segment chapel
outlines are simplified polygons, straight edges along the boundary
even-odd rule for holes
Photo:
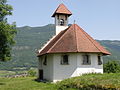
[[[45,79],[54,82],[60,81],[64,79],[82,75],[82,74],[91,73],[103,73],[103,60],[102,56],[109,55],[111,54],[101,45],[83,30],[80,26],[76,24],[68,25],[69,23],[69,18],[72,14],[64,4],[60,4],[53,14],[52,17],[55,18],[56,35],[51,38],[40,50],[39,49],[37,55],[39,63],[38,64],[38,78],[42,80],[43,79]]]

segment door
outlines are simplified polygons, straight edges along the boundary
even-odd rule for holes
[[[43,70],[41,69],[39,69],[39,79],[42,80],[43,80]]]

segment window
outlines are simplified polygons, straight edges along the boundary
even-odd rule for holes
[[[57,18],[59,21],[59,14]]]
[[[65,19],[66,21],[68,16],[66,14]]]
[[[102,65],[101,56],[98,56],[98,65]]]
[[[68,65],[69,64],[68,61],[68,55],[62,55],[61,64],[64,65]]]
[[[44,57],[43,65],[47,65],[47,56]]]
[[[64,20],[62,18],[60,21],[60,25],[63,26],[64,24]]]
[[[88,55],[83,55],[83,65],[90,65],[91,63],[90,56]]]

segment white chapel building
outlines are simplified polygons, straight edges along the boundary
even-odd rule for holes
[[[90,73],[103,73],[103,61],[102,56],[105,55],[110,55],[110,53],[102,46],[89,35],[78,25],[76,24],[69,26],[68,25],[69,18],[72,14],[67,8],[64,4],[60,4],[52,16],[54,18],[55,18],[56,31],[56,35],[44,46],[38,51],[38,55],[37,55],[39,59],[38,72],[39,70],[38,77],[40,79],[45,79],[53,82],[60,81],[64,79],[72,77],[79,76],[83,74]]]

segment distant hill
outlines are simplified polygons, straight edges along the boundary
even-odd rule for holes
[[[108,51],[112,54],[109,56],[105,56],[104,58],[104,62],[108,61],[109,60],[119,60],[120,62],[120,41],[116,40],[100,40],[102,41],[98,40],[99,43],[100,41],[101,45],[102,45],[108,50],[110,50]]]
[[[50,24],[45,26],[39,27],[32,27],[26,26],[17,28],[18,30],[18,31],[17,35],[15,39],[16,41],[16,45],[13,47],[12,54],[13,59],[10,61],[3,63],[4,62],[0,62],[0,69],[16,70],[19,69],[23,70],[24,69],[29,69],[31,67],[37,67],[37,60],[36,53],[35,53],[37,49],[39,49],[52,37],[55,33],[55,29],[54,25]],[[102,45],[106,47],[106,49],[107,49],[113,54],[110,56],[104,57],[105,60],[103,61],[112,60],[120,60],[120,41],[103,40],[98,40]]]

